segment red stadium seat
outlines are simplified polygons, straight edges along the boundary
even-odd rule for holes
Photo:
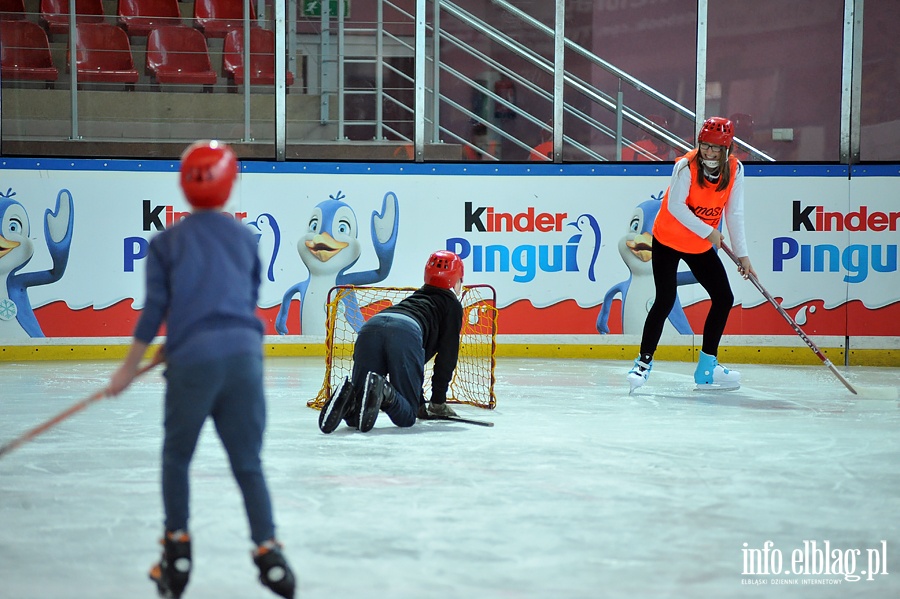
[[[122,83],[132,87],[139,80],[139,72],[135,69],[128,36],[122,29],[114,24],[77,24],[76,56],[77,74],[79,83]]]
[[[275,45],[274,32],[255,27],[250,29],[250,85],[274,85],[275,81],[274,67],[275,63],[274,49]],[[223,46],[223,73],[228,77],[231,84],[240,86],[244,81],[244,38],[242,30],[232,30],[225,38]],[[293,75],[289,70],[286,74],[286,85],[290,87],[294,82]]]
[[[129,35],[146,36],[155,28],[167,26],[174,26],[182,24],[178,0],[119,0],[117,8],[118,23]]]
[[[230,30],[243,28],[243,14],[244,0],[196,0],[194,4],[194,26],[201,31],[208,37],[220,38],[225,36]],[[250,4],[250,21],[256,21],[256,14],[253,0]]]
[[[28,21],[0,21],[0,78],[4,79],[55,82],[58,78],[58,70],[53,64],[47,34],[38,24]]]
[[[0,20],[26,20],[27,15],[24,3],[24,0],[0,0]]]
[[[182,84],[205,85],[204,91],[212,91],[212,86],[216,83],[217,75],[212,69],[206,39],[198,30],[186,26],[168,26],[154,29],[147,38],[146,62],[147,70],[159,84]]]
[[[67,34],[69,27],[69,0],[41,0],[39,12],[41,22],[47,29],[50,34]],[[76,23],[105,23],[102,0],[75,0]]]

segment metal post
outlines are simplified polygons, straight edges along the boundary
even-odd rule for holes
[[[562,162],[563,148],[564,92],[565,66],[564,62],[565,50],[565,0],[555,0],[554,46],[554,83],[553,106],[553,160],[556,164]]]
[[[624,105],[623,94],[621,86],[621,79],[619,79],[616,100],[616,161],[622,161],[622,146],[623,132],[622,128],[623,122],[623,107]]]
[[[322,5],[320,17],[320,36],[319,69],[320,124],[324,125],[328,123],[330,119],[330,104],[329,95],[332,91],[329,81],[329,68],[326,67],[331,61],[331,41],[329,17],[329,3],[327,2]]]
[[[78,127],[77,60],[77,41],[76,12],[75,1],[69,2],[69,48],[70,86],[71,133],[70,140],[80,139]]]
[[[864,0],[855,0],[855,11],[853,27],[853,52],[850,118],[850,139],[849,164],[860,162],[861,110],[861,101],[863,45],[863,36]]]
[[[286,139],[286,56],[285,23],[285,0],[276,0],[274,5],[275,59],[275,139],[276,161],[285,161]]]
[[[698,0],[697,25],[696,77],[695,114],[695,137],[705,119],[707,79],[707,47],[708,7],[708,0]]]
[[[344,4],[342,0],[337,1],[338,9],[337,75],[337,81],[338,91],[337,95],[338,107],[338,127],[337,140],[343,140],[346,138],[345,131],[345,61],[346,56],[344,23],[343,12]],[[330,2],[322,2],[322,11],[330,10]]]
[[[864,0],[844,0],[844,12],[842,70],[840,147],[840,162],[850,165],[860,162],[860,107],[863,29],[862,25]]]
[[[384,50],[383,45],[384,27],[383,0],[378,0],[377,9],[376,51],[375,70],[376,96],[376,129],[375,140],[384,140],[383,125],[384,87],[383,77],[384,67]]]
[[[426,35],[426,0],[416,0],[415,43],[415,89],[414,112],[414,149],[416,162],[422,162],[424,158],[425,106],[425,87],[426,57],[425,53]]]
[[[250,0],[243,0],[243,47],[244,83],[243,87],[244,105],[244,132],[243,141],[253,141],[252,134],[250,127],[250,76],[251,72],[250,61],[251,34],[250,33]]]

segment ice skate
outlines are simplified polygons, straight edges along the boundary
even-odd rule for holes
[[[446,402],[442,403],[428,402],[426,405],[426,409],[428,416],[435,417],[454,417],[458,415]]]
[[[296,583],[295,577],[282,553],[280,544],[273,539],[262,543],[253,553],[253,561],[259,569],[260,574],[259,579],[261,583],[278,595],[287,599],[293,599]]]
[[[649,374],[652,369],[652,360],[645,362],[640,359],[642,358],[636,358],[632,369],[628,372],[627,377],[630,387],[629,394],[633,394],[634,390],[640,387],[648,380]]]
[[[160,541],[164,548],[160,562],[154,565],[149,572],[149,578],[156,583],[159,596],[169,599],[178,599],[182,594],[188,582],[192,565],[191,554],[191,542],[187,531],[180,530],[172,532],[166,532],[164,538]]]
[[[341,385],[335,390],[320,412],[319,417],[319,428],[324,434],[329,434],[337,428],[343,418],[352,410],[355,396],[354,389],[349,380],[345,378]]]
[[[737,390],[740,386],[740,372],[729,369],[718,363],[716,356],[709,355],[701,351],[699,360],[694,375],[697,390]]]
[[[373,428],[379,412],[393,403],[395,396],[395,391],[388,381],[382,376],[373,372],[367,374],[365,386],[363,390],[360,405],[359,430],[363,432],[368,432]]]

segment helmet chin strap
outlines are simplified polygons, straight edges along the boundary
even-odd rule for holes
[[[456,296],[459,301],[463,300],[462,299],[462,281],[460,280],[451,290]]]

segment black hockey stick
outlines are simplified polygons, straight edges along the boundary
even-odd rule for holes
[[[437,420],[452,421],[486,427],[493,427],[495,423],[488,421],[473,419],[457,416],[441,416],[432,414],[428,414],[424,419],[429,420]]]
[[[857,391],[854,387],[837,369],[830,360],[826,357],[797,324],[794,320],[762,285],[754,274],[750,273],[745,273],[747,277],[769,302],[773,305],[799,336],[852,394],[858,395]],[[720,247],[732,260],[737,266],[742,268],[740,261],[728,246],[723,242]]]
[[[441,416],[436,419],[452,421],[480,426],[489,427],[493,427],[495,423],[488,421],[467,418],[458,416]]]

